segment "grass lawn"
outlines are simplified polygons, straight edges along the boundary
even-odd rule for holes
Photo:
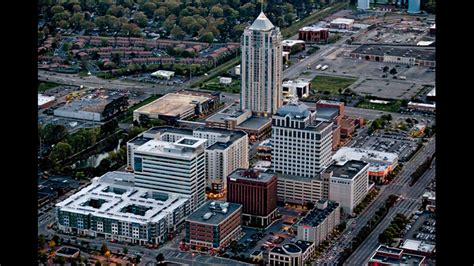
[[[350,85],[356,81],[358,79],[352,78],[343,77],[323,76],[316,76],[311,82],[311,86],[313,90],[316,90],[320,92],[329,91],[331,95],[332,94],[339,94],[339,89],[343,90]]]
[[[219,84],[219,81],[217,77],[216,77],[203,84],[202,90],[203,89],[226,92],[235,93],[239,93],[240,91],[240,80],[233,78],[232,83],[229,85],[225,85]]]
[[[191,85],[192,88],[200,87],[200,85],[218,76],[224,74],[222,73],[227,73],[228,70],[237,65],[240,64],[240,56],[236,57],[238,58],[234,58],[220,65],[213,69],[208,72],[208,76],[203,76],[192,84]]]
[[[401,102],[400,100],[392,101],[388,104],[382,104],[370,103],[369,100],[365,100],[356,105],[358,106],[357,107],[361,108],[377,110],[391,112],[398,112],[400,108],[401,104]]]
[[[39,81],[38,84],[38,92],[44,92],[49,89],[59,86],[60,86],[60,84],[49,82],[45,82]]]
[[[163,95],[154,95],[152,96],[137,104],[136,104],[128,109],[124,115],[123,118],[120,119],[120,123],[131,123],[133,120],[133,111],[161,97]]]

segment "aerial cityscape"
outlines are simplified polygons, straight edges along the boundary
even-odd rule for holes
[[[204,0],[81,0],[53,1],[39,0],[38,10],[38,265],[259,265],[282,266],[321,265],[436,265],[436,139],[436,29],[435,0]]]

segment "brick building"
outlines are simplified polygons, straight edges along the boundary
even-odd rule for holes
[[[242,204],[243,208],[243,218],[242,220],[244,225],[260,227],[266,227],[272,223],[276,218],[277,212],[277,178],[275,174],[264,173],[254,169],[237,169],[228,176],[227,183],[228,189],[227,200],[230,202]]]

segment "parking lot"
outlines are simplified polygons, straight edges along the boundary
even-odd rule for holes
[[[370,136],[361,136],[356,138],[352,147],[356,148],[360,148],[380,151],[383,152],[389,152],[398,154],[400,163],[407,161],[416,150],[421,140],[407,137],[405,132],[400,132],[396,133],[392,132],[377,132]]]
[[[357,84],[355,84],[351,89],[358,94],[374,96],[379,98],[388,99],[397,99],[401,100],[404,99],[408,100],[415,96],[424,87],[415,83],[409,82],[392,80],[372,79],[366,79]]]
[[[426,212],[418,212],[412,219],[414,223],[407,225],[408,232],[404,238],[419,240],[425,242],[429,244],[435,244],[436,240],[436,222],[434,214]]]
[[[268,258],[269,251],[275,246],[279,246],[296,241],[296,236],[291,228],[291,225],[296,224],[303,216],[304,212],[305,211],[287,207],[278,207],[279,213],[283,216],[274,222],[274,223],[262,232],[262,231],[256,228],[244,227],[243,228],[244,235],[238,242],[241,248],[236,248],[234,253],[231,247],[226,248],[226,252],[229,256],[241,254],[248,257],[255,251],[263,251],[264,260]]]
[[[382,70],[384,66],[388,66],[390,69],[395,68],[397,72],[396,76],[402,76],[406,77],[406,82],[411,80],[419,82],[434,83],[435,77],[435,70],[428,67],[418,66],[398,65],[394,63],[370,61],[363,59],[355,59],[349,58],[349,54],[359,46],[346,46],[334,50],[322,59],[314,63],[314,67],[318,64],[328,65],[328,69],[324,72],[352,75],[357,77],[382,78],[384,73]],[[393,80],[392,75],[387,75],[387,79]]]

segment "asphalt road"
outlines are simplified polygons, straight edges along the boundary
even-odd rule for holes
[[[435,149],[435,138],[432,138],[429,142],[425,143],[423,147],[414,155],[410,161],[405,164],[397,177],[389,184],[382,187],[377,197],[362,213],[357,216],[341,235],[339,239],[329,246],[326,253],[322,254],[317,262],[324,263],[338,263],[340,253],[346,248],[351,247],[351,241],[373,216],[378,209],[385,204],[385,200],[392,194],[401,195],[406,198],[393,208],[381,223],[358,248],[345,263],[347,265],[364,265],[360,262],[363,256],[364,261],[369,259],[370,254],[375,250],[373,236],[377,242],[378,236],[386,227],[395,213],[401,209],[404,213],[409,213],[418,207],[418,199],[423,193],[425,188],[434,176],[434,167],[425,173],[425,174],[412,188],[408,185],[411,179],[410,175],[416,170],[418,166],[434,153]],[[369,242],[368,246],[365,242]]]
[[[400,213],[408,217],[418,209],[421,205],[421,197],[425,190],[427,185],[432,181],[435,176],[435,166],[426,172],[417,182],[412,188],[407,188],[409,180],[405,180],[403,183],[399,184],[401,192],[404,199],[395,205],[395,207],[391,208],[388,214],[382,221],[371,233],[345,262],[346,265],[364,265],[367,263],[374,251],[379,245],[378,237],[389,225],[397,213]]]

